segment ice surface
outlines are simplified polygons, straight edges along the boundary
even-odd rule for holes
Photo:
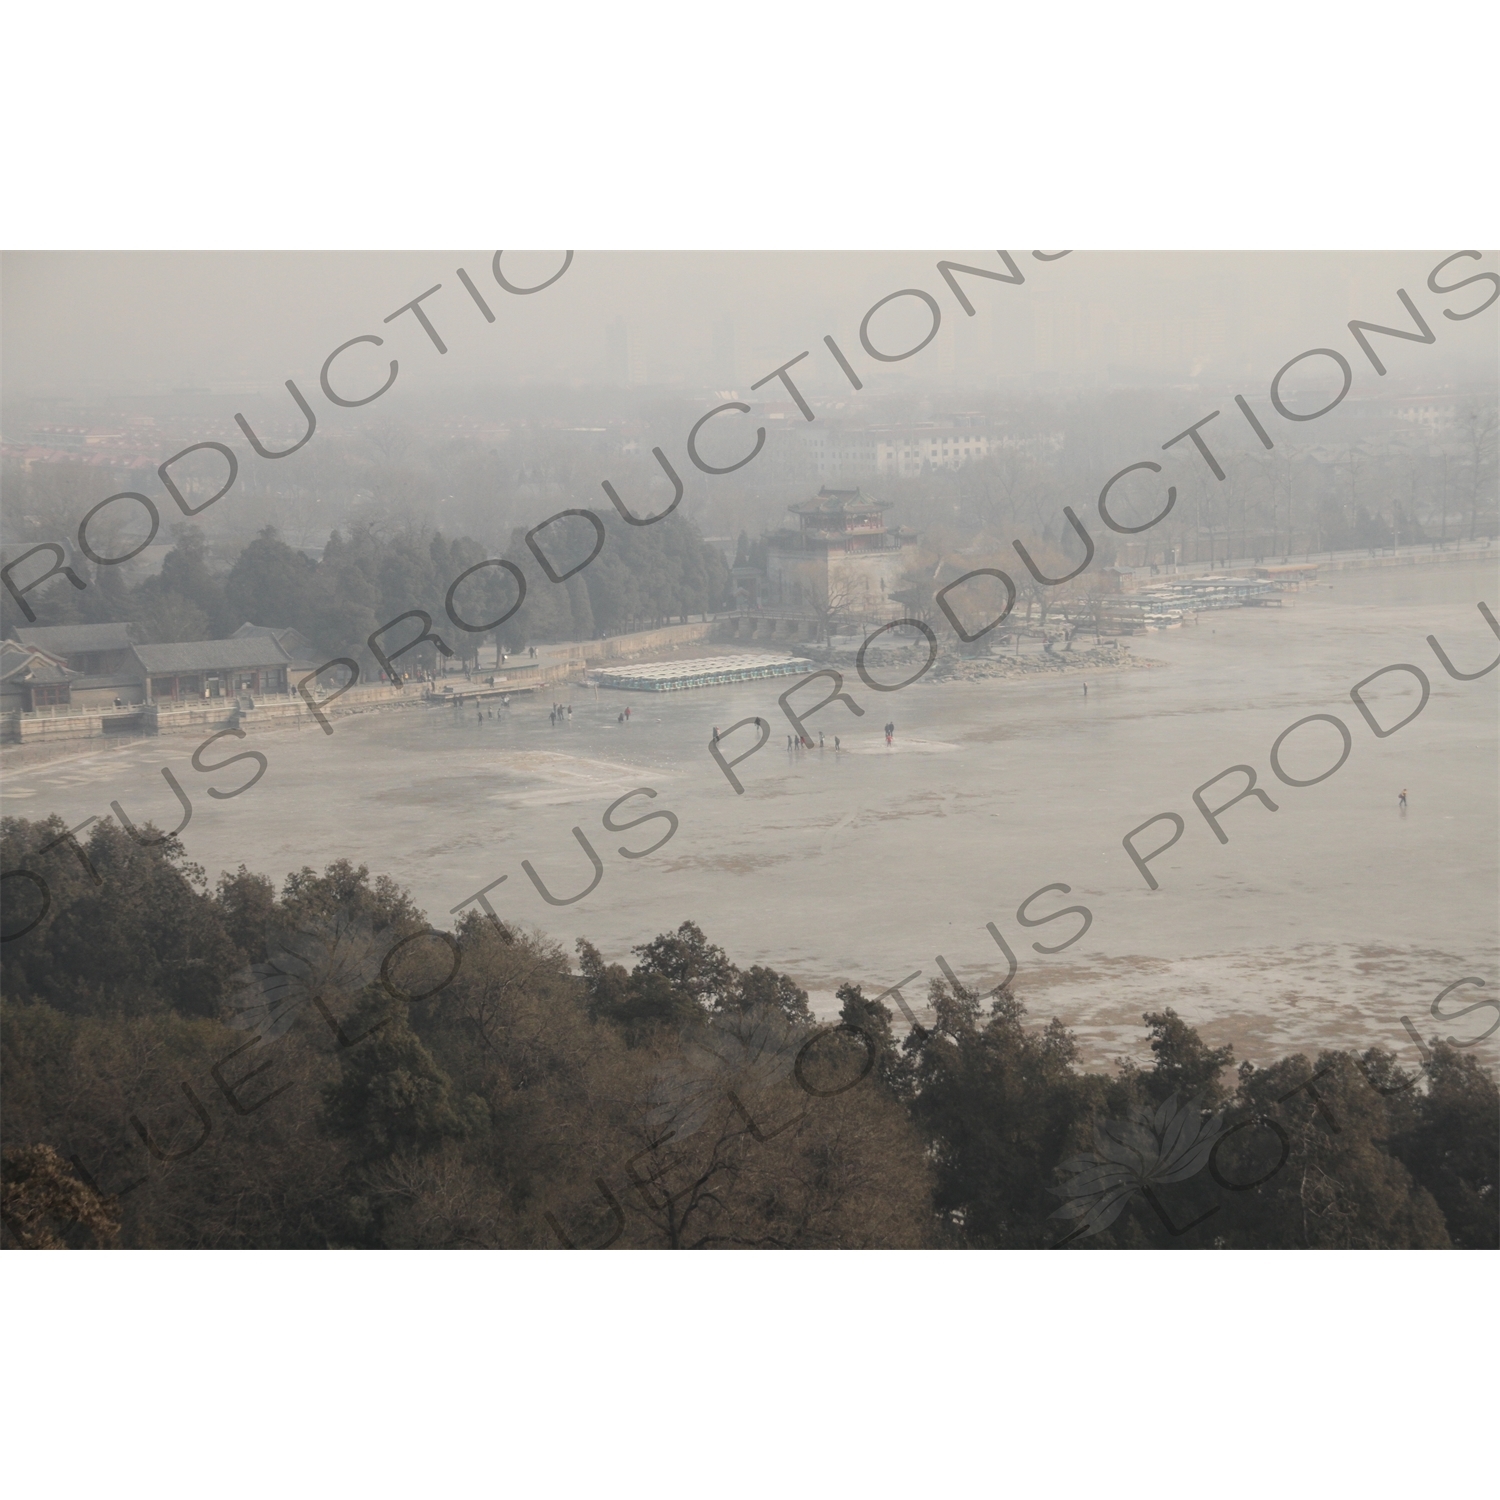
[[[552,727],[543,702],[516,702],[493,721],[445,708],[337,719],[331,738],[314,729],[270,731],[245,742],[270,756],[269,774],[245,797],[216,803],[204,789],[238,785],[240,767],[205,778],[188,764],[196,740],[163,738],[19,772],[6,785],[6,811],[34,818],[57,810],[73,824],[119,799],[136,823],[180,816],[158,768],[169,763],[195,802],[186,848],[211,874],[243,864],[274,876],[343,856],[402,881],[439,926],[455,903],[505,874],[491,898],[500,914],[571,943],[580,934],[627,963],[629,946],[692,918],[739,963],[763,962],[791,972],[825,1011],[846,978],[875,993],[920,968],[905,998],[918,1006],[941,953],[962,980],[986,986],[1003,974],[1003,958],[985,929],[993,921],[1021,960],[1017,988],[1037,1023],[1060,1015],[1094,1061],[1141,1048],[1140,1012],[1169,1004],[1243,1058],[1379,1042],[1410,1054],[1401,1015],[1427,1034],[1478,1035],[1491,1012],[1444,1024],[1427,1013],[1437,991],[1464,975],[1497,984],[1497,689],[1500,671],[1467,684],[1448,679],[1424,639],[1434,632],[1458,665],[1474,671],[1500,650],[1475,605],[1500,605],[1494,572],[1471,566],[1331,574],[1282,609],[1229,611],[1133,643],[1165,667],[1090,677],[1087,698],[1077,677],[941,683],[876,695],[845,674],[863,718],[836,702],[807,721],[826,749],[789,753],[778,697],[792,678],[661,696],[573,688],[573,719]],[[1315,712],[1339,716],[1354,738],[1349,761],[1328,782],[1298,790],[1274,779],[1268,751],[1282,729]],[[1418,665],[1431,680],[1432,699],[1415,722],[1384,740],[1372,735],[1348,697],[1352,684],[1397,661]],[[1247,798],[1221,815],[1230,843],[1220,846],[1191,800],[1194,789],[1234,764],[1251,764],[1279,812]],[[707,751],[711,730],[757,714],[771,722],[771,742],[736,768],[746,792],[736,796]],[[1150,892],[1120,846],[1124,833],[1167,809],[1185,818],[1183,839],[1152,865],[1162,889]],[[1036,952],[1075,931],[1075,917],[1028,931],[1015,915],[1027,895],[1056,882],[1072,889],[1036,898],[1033,916],[1082,903],[1094,916],[1084,940],[1054,956]],[[1314,723],[1283,747],[1288,774],[1311,777],[1338,755],[1337,730]],[[635,787],[655,788],[615,812],[616,826],[665,807],[682,825],[659,854],[628,862],[616,850],[645,848],[667,830],[661,819],[621,835],[604,829],[604,809]],[[554,894],[571,895],[593,878],[575,824],[605,861],[605,879],[577,905],[547,906],[520,866],[528,858]],[[1366,690],[1386,724],[1417,706],[1416,680],[1396,672]],[[1204,795],[1214,808],[1244,785],[1232,776]],[[827,695],[826,678],[793,700],[803,709]],[[749,726],[722,747],[732,757],[755,742]],[[1140,841],[1149,849],[1168,831],[1161,823]]]

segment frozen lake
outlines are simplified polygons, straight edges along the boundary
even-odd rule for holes
[[[1169,1004],[1242,1058],[1380,1041],[1412,1056],[1400,1019],[1465,1040],[1486,1028],[1489,1010],[1446,1024],[1427,1015],[1437,991],[1465,975],[1500,983],[1496,672],[1473,683],[1450,680],[1424,640],[1435,633],[1462,669],[1486,665],[1500,649],[1475,606],[1500,607],[1494,571],[1471,566],[1336,574],[1277,609],[1204,614],[1200,625],[1134,639],[1133,652],[1165,667],[1080,679],[926,684],[879,696],[847,676],[864,718],[835,703],[808,721],[830,748],[792,756],[777,696],[793,678],[666,695],[572,689],[573,720],[553,728],[542,703],[520,702],[492,722],[443,708],[336,720],[332,738],[312,730],[267,732],[215,752],[259,747],[271,769],[245,797],[216,803],[202,789],[239,785],[244,766],[205,778],[188,764],[196,740],[160,738],[19,772],[7,779],[5,811],[35,817],[57,810],[73,824],[119,799],[133,818],[174,825],[180,814],[158,771],[167,762],[195,801],[187,849],[212,874],[242,864],[274,876],[344,856],[405,883],[438,926],[456,903],[504,875],[489,897],[505,919],[535,925],[568,944],[583,935],[623,962],[630,946],[691,918],[740,965],[760,961],[791,972],[824,1011],[845,978],[874,994],[920,970],[904,995],[918,1009],[940,953],[964,981],[989,987],[1005,970],[985,924],[994,922],[1021,962],[1016,988],[1038,1024],[1059,1015],[1095,1062],[1141,1048],[1140,1012]],[[1342,770],[1316,787],[1290,788],[1271,775],[1271,743],[1298,718],[1332,713],[1348,724],[1354,747]],[[1425,712],[1389,739],[1376,739],[1348,698],[1353,683],[1396,661],[1420,665],[1433,686]],[[1221,816],[1230,842],[1221,846],[1191,800],[1194,788],[1239,762],[1252,765],[1279,812],[1246,798]],[[746,792],[736,796],[706,750],[712,728],[757,714],[771,722],[771,743],[737,768]],[[1119,843],[1126,832],[1168,809],[1186,820],[1184,837],[1151,866],[1162,887],[1150,892]],[[657,854],[628,862],[616,850],[646,848],[666,831],[662,820],[619,835],[600,822],[613,799],[644,785],[660,795],[634,798],[617,820],[670,808],[681,828]],[[1028,931],[1016,918],[1023,899],[1054,882],[1072,887],[1036,898],[1033,917],[1082,903],[1094,918],[1082,941],[1054,955],[1034,951],[1073,935],[1076,917]],[[1287,773],[1311,778],[1338,756],[1338,731],[1315,723],[1284,747]],[[546,905],[520,864],[528,859],[555,895],[574,895],[593,878],[575,824],[599,852],[605,874],[590,896],[565,908]],[[1368,691],[1385,725],[1418,703],[1412,678],[1392,673]],[[1216,807],[1244,786],[1232,776],[1204,795]],[[1170,831],[1163,822],[1138,840],[1149,851]],[[800,693],[799,705],[824,696],[826,680]],[[1449,998],[1454,1011],[1478,997],[1468,989]],[[754,742],[742,729],[727,754]]]

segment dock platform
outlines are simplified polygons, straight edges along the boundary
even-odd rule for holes
[[[737,653],[722,656],[684,661],[620,667],[597,671],[595,675],[600,687],[638,691],[669,692],[724,685],[771,677],[805,674],[816,669],[814,663],[804,658],[764,653]]]
[[[547,684],[539,678],[534,677],[523,681],[509,682],[498,680],[495,685],[469,685],[462,688],[455,687],[448,691],[440,690],[429,692],[428,702],[439,706],[453,704],[463,705],[496,700],[518,694],[534,693]]]

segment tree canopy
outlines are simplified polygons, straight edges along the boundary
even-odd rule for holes
[[[6,965],[0,973],[6,1244],[18,1247],[648,1247],[1497,1248],[1497,1096],[1494,1078],[1460,1046],[1433,1040],[1415,1070],[1381,1048],[1239,1065],[1168,1008],[1145,1015],[1151,1063],[1091,1073],[1059,1020],[1036,1026],[1009,987],[986,996],[937,980],[929,990],[930,1019],[898,1036],[890,1007],[847,982],[837,989],[838,1021],[819,1023],[795,978],[764,965],[739,966],[691,920],[636,945],[629,969],[580,940],[577,967],[549,940],[471,912],[444,934],[393,881],[342,861],[273,881],[242,867],[211,884],[174,839],[101,821],[72,841],[53,818],[0,824],[4,867],[35,878],[8,881]]]
[[[473,659],[480,645],[496,639],[513,652],[531,643],[592,638],[600,632],[620,633],[730,606],[731,576],[722,551],[704,540],[692,523],[674,514],[644,530],[610,517],[605,518],[605,545],[589,566],[558,584],[550,580],[527,546],[525,529],[514,530],[502,555],[471,538],[405,528],[383,535],[371,527],[332,532],[318,562],[285,543],[270,526],[240,550],[227,570],[214,566],[201,528],[180,523],[159,572],[132,589],[123,586],[115,569],[96,566],[82,593],[57,580],[27,597],[41,625],[130,620],[140,644],[224,638],[244,623],[297,629],[323,653],[372,659],[365,646],[372,631],[411,610],[423,610],[458,658]],[[597,537],[589,522],[570,515],[548,527],[537,541],[559,576],[587,557]],[[454,591],[454,613],[471,626],[502,622],[490,630],[456,629],[447,612],[449,590],[467,571],[498,556],[525,575],[525,600],[514,610],[520,590],[511,571],[495,566],[476,569]],[[7,591],[3,600],[5,626],[27,625]],[[434,648],[426,644],[410,658],[430,668],[436,663]]]

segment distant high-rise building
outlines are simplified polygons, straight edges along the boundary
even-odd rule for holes
[[[606,360],[605,371],[607,383],[624,388],[631,384],[628,330],[623,318],[619,317],[606,326]]]
[[[713,328],[711,354],[711,378],[717,388],[732,389],[737,385],[734,330],[732,321],[727,315],[720,318]]]

